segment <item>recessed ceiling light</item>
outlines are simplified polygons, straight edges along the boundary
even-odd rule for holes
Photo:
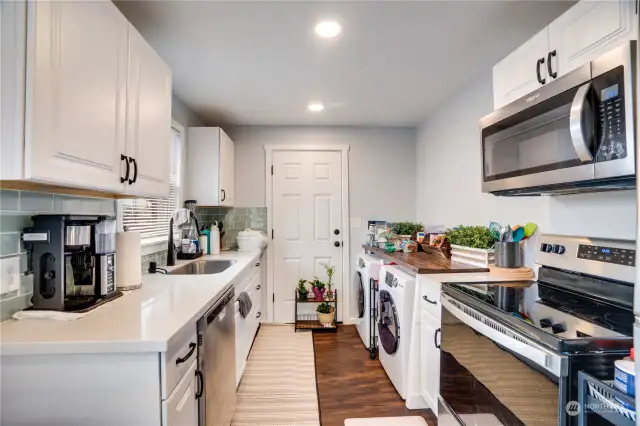
[[[320,21],[315,27],[315,31],[317,35],[323,38],[334,38],[338,36],[341,32],[341,27],[339,23],[335,21]]]
[[[324,110],[324,106],[322,103],[314,102],[309,104],[308,105],[308,110],[312,112],[320,112]]]

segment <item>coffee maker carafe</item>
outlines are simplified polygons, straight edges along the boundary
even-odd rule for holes
[[[28,251],[30,266],[34,274],[33,309],[67,311],[81,311],[91,309],[121,294],[116,292],[115,271],[116,266],[115,243],[116,223],[112,218],[101,216],[77,215],[39,215],[32,218],[34,226],[24,230],[23,240]]]

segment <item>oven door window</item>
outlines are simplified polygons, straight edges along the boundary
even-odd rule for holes
[[[362,274],[358,271],[356,274],[356,285],[358,297],[358,318],[364,318],[365,308],[365,290],[362,277]]]
[[[440,395],[449,405],[467,424],[547,426],[552,425],[559,425],[559,385],[552,378],[529,365],[507,349],[459,320],[445,308],[443,311],[441,345]]]
[[[484,178],[485,182],[557,170],[592,163],[594,149],[593,92],[587,83],[582,91],[580,86],[555,96],[488,127],[482,130],[484,167]],[[572,123],[576,127],[576,119],[571,120],[572,106],[574,106],[574,117],[579,113],[580,129],[572,131]],[[576,103],[581,109],[577,112]]]
[[[393,354],[398,350],[400,335],[400,327],[397,310],[391,293],[385,290],[380,290],[379,294],[378,317],[378,325],[380,341],[381,344],[386,353]]]

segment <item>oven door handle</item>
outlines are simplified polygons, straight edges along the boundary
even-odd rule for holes
[[[562,376],[561,356],[526,343],[525,338],[521,338],[523,341],[514,338],[498,330],[506,328],[503,325],[491,319],[456,300],[457,303],[474,312],[474,317],[468,314],[456,306],[449,300],[449,296],[443,294],[441,298],[442,306],[458,319],[479,333],[515,353],[533,362],[546,370],[551,372],[558,377]],[[478,319],[481,318],[485,321],[491,323],[493,327]]]
[[[590,130],[584,128],[583,123],[583,117],[588,94],[591,87],[591,81],[578,88],[571,105],[569,119],[571,140],[579,159],[585,163],[593,161],[593,156],[589,148],[587,137],[585,136],[585,132]]]

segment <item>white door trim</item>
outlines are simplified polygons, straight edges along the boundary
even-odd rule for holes
[[[273,164],[273,152],[278,151],[330,151],[341,152],[342,170],[342,213],[343,247],[342,260],[343,264],[342,271],[342,289],[338,297],[343,323],[351,323],[350,302],[350,294],[349,287],[351,282],[349,278],[351,270],[350,257],[349,185],[349,170],[348,153],[350,149],[350,145],[290,145],[271,144],[263,146],[266,152],[265,180],[266,184],[265,190],[267,213],[267,228],[269,241],[272,241],[271,237],[273,229],[272,205],[273,201],[271,168]],[[275,317],[274,312],[274,250],[270,248],[267,252],[267,296],[271,293],[272,297],[267,297],[267,314],[266,322],[273,322]]]

